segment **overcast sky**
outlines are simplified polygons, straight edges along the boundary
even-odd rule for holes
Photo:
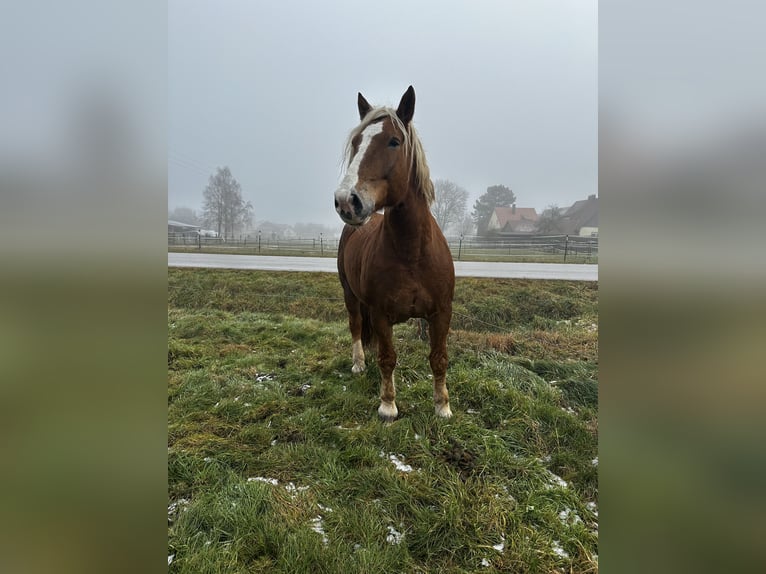
[[[416,90],[415,124],[425,148],[433,179],[450,179],[470,192],[469,208],[489,185],[504,184],[515,192],[519,207],[566,206],[597,192],[597,0],[490,0],[467,2],[393,0],[372,4],[344,0],[306,1],[237,1],[169,0],[169,43],[168,206],[201,209],[203,189],[217,166],[227,165],[241,184],[244,198],[253,203],[255,219],[283,223],[310,222],[340,226],[332,198],[339,181],[341,155],[347,134],[358,122],[356,99],[360,90],[372,105],[396,105],[409,84]]]

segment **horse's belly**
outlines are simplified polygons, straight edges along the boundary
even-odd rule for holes
[[[433,298],[426,293],[422,293],[410,291],[404,291],[396,294],[391,294],[386,299],[383,310],[391,323],[400,323],[414,317],[426,317],[430,315],[435,311],[434,307]]]

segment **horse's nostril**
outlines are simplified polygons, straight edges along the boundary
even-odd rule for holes
[[[362,207],[362,202],[358,195],[352,192],[351,196],[351,200],[355,211],[361,211]]]
[[[339,207],[339,203],[337,199],[336,198],[334,202],[336,209]]]

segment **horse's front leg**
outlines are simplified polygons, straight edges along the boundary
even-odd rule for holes
[[[377,315],[373,319],[373,328],[378,341],[378,347],[377,360],[381,375],[380,396],[381,402],[377,412],[383,421],[391,422],[397,418],[398,410],[395,401],[396,392],[394,381],[394,371],[397,357],[393,345],[393,328],[386,317]]]
[[[365,370],[365,356],[363,348],[362,339],[363,318],[359,301],[348,290],[344,293],[345,301],[349,317],[349,328],[352,338],[352,373],[359,373]]]
[[[447,339],[451,317],[451,310],[429,318],[429,329],[431,350],[429,360],[433,375],[434,405],[436,415],[446,418],[452,417],[446,383],[446,373],[448,365]]]

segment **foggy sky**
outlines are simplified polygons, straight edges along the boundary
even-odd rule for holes
[[[203,189],[217,166],[228,165],[254,209],[254,219],[284,223],[311,222],[340,226],[332,198],[339,181],[342,149],[348,132],[358,123],[356,99],[359,90],[374,105],[396,105],[409,84],[414,86],[417,98],[414,121],[426,151],[432,178],[450,179],[470,192],[469,205],[491,185],[503,184],[515,191],[518,206],[542,209],[551,204],[566,206],[597,192],[597,2],[539,0],[463,2],[389,0],[376,8],[350,1],[303,2],[292,0],[279,2],[170,0],[168,11],[168,206],[201,209]]]

